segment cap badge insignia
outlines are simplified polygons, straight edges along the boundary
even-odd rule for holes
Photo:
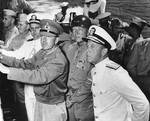
[[[92,36],[95,32],[96,30],[94,27],[90,29],[88,35]]]
[[[46,29],[49,33],[50,27],[50,26],[48,22],[47,22],[44,28],[45,28],[45,31]]]
[[[31,18],[32,20],[36,20],[37,18],[37,16],[36,15],[32,15]]]

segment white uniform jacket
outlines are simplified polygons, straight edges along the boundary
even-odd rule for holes
[[[132,80],[129,75],[128,72],[119,65],[112,61],[107,58],[95,65],[91,72],[93,81],[92,88],[94,103],[94,107],[95,121],[144,121],[148,121],[149,115],[149,103],[142,91],[139,88]]]

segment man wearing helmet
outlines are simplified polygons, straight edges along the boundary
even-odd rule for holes
[[[90,76],[89,73],[92,67],[92,65],[91,64],[87,62],[86,57],[87,43],[84,41],[87,35],[88,28],[90,27],[91,23],[90,19],[83,15],[79,15],[74,18],[71,23],[72,33],[71,37],[73,38],[69,41],[67,41],[65,42],[63,47],[62,48],[66,55],[69,61],[70,65],[70,69],[68,80],[68,87],[69,89],[67,95],[67,105],[69,121],[78,121],[76,120],[85,121],[94,121],[93,101],[92,99],[91,86]]]

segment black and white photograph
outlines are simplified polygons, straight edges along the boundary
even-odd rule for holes
[[[150,0],[0,0],[0,121],[150,121]]]

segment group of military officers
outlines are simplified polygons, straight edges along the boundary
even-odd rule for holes
[[[74,17],[70,24],[71,26],[69,33],[65,33],[61,25],[57,22],[53,20],[45,19],[40,20],[36,14],[32,14],[28,22],[28,15],[24,13],[19,13],[17,17],[17,26],[15,25],[16,19],[16,12],[9,9],[4,9],[4,15],[3,19],[5,35],[5,42],[1,41],[0,58],[0,71],[2,74],[7,75],[7,79],[12,83],[15,95],[15,106],[16,120],[19,121],[92,121],[148,121],[149,119],[149,93],[148,80],[146,84],[143,82],[148,79],[149,69],[144,70],[150,66],[146,65],[143,69],[141,63],[148,64],[148,56],[147,47],[149,43],[148,39],[144,40],[141,36],[141,31],[145,25],[150,26],[147,22],[137,17],[133,21],[130,25],[125,24],[118,18],[110,19],[111,13],[103,11],[95,20],[89,16],[83,15],[79,15]],[[89,1],[92,6],[99,1],[92,1],[88,0],[84,3],[88,6]],[[3,114],[1,113],[1,120],[3,121]],[[147,85],[147,89],[144,90],[145,85]],[[95,15],[94,12],[89,15]],[[133,56],[136,62],[133,62]],[[123,30],[127,30],[125,34]],[[63,38],[67,38],[65,42]],[[141,53],[147,54],[143,56]],[[128,69],[129,73],[124,68]],[[141,51],[137,50],[139,47]],[[1,81],[5,81],[3,78]]]

